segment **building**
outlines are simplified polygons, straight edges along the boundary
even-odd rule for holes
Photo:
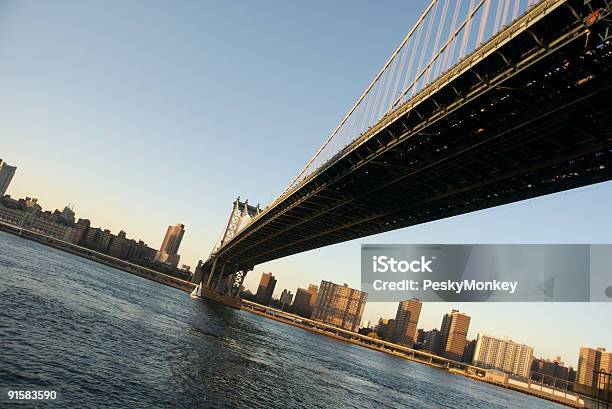
[[[280,298],[280,302],[283,308],[286,306],[291,304],[293,300],[293,295],[289,290],[285,289],[284,289],[281,294]]]
[[[475,340],[467,340],[465,346],[463,355],[461,361],[466,363],[470,363],[472,362],[474,357],[477,340],[473,339]]]
[[[73,225],[75,222],[75,213],[73,209],[67,206],[65,206],[63,210],[60,212],[59,217],[59,222],[63,224]]]
[[[121,230],[117,236],[112,236],[110,244],[108,251],[108,255],[120,259],[126,259],[128,252],[128,240],[126,237],[126,231]]]
[[[531,379],[543,383],[551,385],[555,385],[557,384],[564,385],[563,383],[559,383],[559,380],[570,382],[574,382],[576,379],[576,371],[571,367],[565,367],[563,362],[560,356],[557,356],[555,360],[534,358],[532,361],[531,370]]]
[[[88,230],[90,226],[90,220],[86,219],[83,219],[79,218],[75,226],[75,229],[73,237],[71,241],[76,244],[78,244],[82,243]]]
[[[169,226],[163,241],[162,245],[156,254],[155,260],[163,263],[167,263],[174,267],[177,267],[180,259],[178,252],[185,231],[183,224],[178,224],[174,226]]]
[[[64,225],[58,223],[52,220],[50,220],[44,217],[35,216],[30,219],[28,226],[24,226],[31,230],[41,234],[61,240],[66,241],[70,241],[72,237],[74,232],[74,228]]]
[[[354,289],[350,288],[345,284],[341,286],[331,282],[325,281],[321,281],[311,319],[356,332],[362,319],[363,312],[367,299],[367,293]]]
[[[260,282],[256,295],[256,299],[259,303],[266,304],[270,304],[272,297],[277,281],[274,276],[270,273],[263,273],[261,277]]]
[[[9,165],[0,158],[0,197],[4,196],[11,182],[17,168]]]
[[[612,358],[612,351],[602,351],[601,353],[599,369],[600,372],[605,372],[611,375],[611,376],[607,377],[599,377],[598,382],[599,380],[598,388],[603,389],[608,388],[608,389],[612,388]],[[605,385],[607,381],[608,385]]]
[[[391,337],[393,342],[411,347],[416,342],[417,334],[417,326],[422,306],[422,304],[418,299],[414,298],[414,299],[402,301],[399,303],[395,318],[393,331]]]
[[[427,331],[423,331],[422,337],[423,349],[432,353],[437,353],[440,337],[440,331],[434,328],[434,329]]]
[[[375,327],[375,331],[376,331],[378,337],[382,339],[385,339],[385,334],[387,334],[389,330],[389,319],[385,319],[381,317]]]
[[[492,368],[511,374],[526,378],[529,377],[532,363],[533,353],[533,347],[514,342],[506,337],[502,338],[483,334],[478,335],[473,361],[473,365],[483,368]]]
[[[88,227],[86,230],[82,243],[85,246],[91,249],[95,249],[98,242],[99,238],[102,233],[102,229],[100,228],[94,228]]]
[[[456,310],[452,310],[450,314],[446,314],[444,315],[437,343],[437,354],[452,360],[461,361],[464,352],[468,330],[471,318],[467,315]]]
[[[310,284],[308,289],[298,288],[296,292],[292,307],[294,312],[305,317],[310,318],[316,302],[317,298],[318,286]]]
[[[148,261],[152,260],[157,252],[156,250],[149,247],[140,239],[137,243],[134,239],[128,241],[128,248],[127,252],[126,259],[131,261],[138,262]]]
[[[595,374],[595,372],[603,371],[609,373],[612,371],[612,351],[608,351],[604,348],[597,348],[597,349],[584,346],[580,348],[576,382],[580,384],[602,388],[607,385],[603,385],[603,379],[599,379],[599,385],[596,384],[598,380]]]
[[[111,241],[113,237],[113,236],[109,229],[105,229],[99,234],[96,248],[97,250],[98,251],[102,253],[107,254],[110,246]]]
[[[0,221],[14,225],[18,225],[23,218],[23,211],[16,209],[5,207],[0,207]]]

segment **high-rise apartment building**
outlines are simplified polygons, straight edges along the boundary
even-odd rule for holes
[[[312,319],[352,331],[357,331],[362,320],[362,315],[367,299],[367,293],[354,289],[350,288],[345,284],[342,286],[326,281],[322,281],[317,296],[317,300],[313,312]]]
[[[290,305],[293,299],[293,295],[289,290],[285,289],[281,292],[280,301],[283,307]]]
[[[9,165],[0,158],[0,197],[3,197],[5,195],[8,188],[17,168]]]
[[[437,353],[440,340],[440,331],[434,328],[434,329],[427,331],[423,331],[422,336],[423,349],[432,353]]]
[[[308,289],[298,288],[295,295],[292,307],[294,312],[301,315],[306,317],[310,317],[314,308],[317,298],[318,286],[310,284]]]
[[[444,315],[441,327],[437,341],[437,354],[452,360],[459,361],[462,359],[466,343],[466,339],[471,317],[456,310],[452,310],[450,314],[446,314]]]
[[[575,382],[576,378],[576,371],[571,367],[566,367],[563,362],[560,356],[557,356],[555,360],[533,358],[531,368],[531,379],[545,384],[554,385],[558,383],[563,384],[558,381],[560,380],[570,382]]]
[[[393,342],[412,347],[417,338],[417,326],[422,306],[422,302],[415,298],[410,300],[406,300],[399,303],[395,318],[392,339]]]
[[[474,340],[467,340],[466,343],[461,361],[466,363],[470,363],[473,361],[477,340],[473,339]]]
[[[609,373],[612,371],[612,351],[606,351],[605,348],[600,348],[580,347],[579,357],[576,382],[580,384],[603,388],[607,385],[603,385],[604,379],[599,379],[599,386],[598,383],[598,379],[594,372],[603,371]]]
[[[277,281],[274,276],[270,273],[263,273],[261,277],[256,296],[257,301],[261,303],[266,304],[270,303],[275,287]]]
[[[533,356],[533,347],[514,342],[506,337],[502,338],[483,334],[478,334],[475,352],[474,353],[473,364],[480,367],[497,369],[507,373],[527,378],[529,377]]]
[[[174,267],[177,267],[180,259],[178,252],[185,230],[183,224],[176,224],[178,225],[168,227],[166,234],[161,247],[157,252],[155,258],[156,261],[168,263]]]
[[[611,375],[607,377],[601,375],[598,379],[598,383],[597,387],[601,389],[607,389],[612,390],[612,378],[611,380],[612,375],[612,351],[607,351],[603,350],[601,353],[599,369],[600,372],[605,372]],[[607,381],[608,385],[605,385]]]

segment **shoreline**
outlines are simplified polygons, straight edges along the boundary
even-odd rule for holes
[[[570,407],[577,408],[585,408],[583,397],[570,394],[574,399],[547,393],[531,388],[531,381],[529,385],[529,389],[515,385],[500,382],[485,378],[486,369],[478,368],[468,364],[449,360],[423,351],[413,349],[379,339],[372,338],[361,334],[335,327],[243,299],[240,309],[244,311],[317,334],[395,356],[407,360],[443,370],[456,375],[460,375],[478,381],[484,382]],[[187,293],[191,293],[195,287],[193,283],[171,276],[73,244],[26,229],[0,222],[0,230],[63,251],[158,283],[167,285]],[[552,390],[552,386],[545,389]],[[417,356],[424,358],[420,360]]]
[[[191,292],[195,288],[195,284],[124,260],[118,259],[96,251],[35,232],[31,230],[21,228],[4,222],[0,222],[0,231],[17,236],[75,255],[140,277],[176,288],[185,292]]]
[[[468,364],[452,361],[442,357],[370,337],[317,322],[273,308],[249,301],[243,300],[242,310],[246,311],[259,316],[271,319],[277,322],[287,324],[310,332],[377,351],[385,353],[417,363],[423,364],[477,381],[483,382],[573,408],[587,408],[585,398],[573,393],[568,393],[563,395],[557,394],[563,392],[548,386],[541,386],[540,390],[531,387],[532,383],[528,382],[529,388],[522,387],[517,384],[503,383],[478,375],[477,372],[486,373],[486,369],[478,368]],[[553,394],[545,393],[542,388],[553,390]],[[313,323],[313,326],[305,325],[304,322]],[[416,356],[421,356],[427,359],[420,359]],[[446,360],[447,364],[439,363]],[[339,335],[345,333],[347,336]]]

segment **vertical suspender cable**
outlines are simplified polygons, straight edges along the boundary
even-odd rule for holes
[[[445,54],[445,56],[441,71],[443,72],[448,69],[453,62],[454,47],[457,41],[457,37],[455,31],[456,23],[458,18],[461,1],[455,1],[455,8],[452,25],[449,38],[454,36],[448,50]]]
[[[417,73],[422,67],[425,56],[426,50],[430,49],[429,45],[428,45],[431,32],[439,4],[438,1],[429,22],[428,27],[424,43],[417,67]],[[412,88],[412,96],[414,96],[417,91],[418,85],[418,81],[416,86]],[[432,53],[433,55],[433,50]]]
[[[476,46],[479,46],[482,42],[488,20],[488,16],[490,11],[491,0],[486,0],[485,8],[484,8],[480,21],[478,35],[476,43]]]
[[[474,6],[475,0],[471,0],[468,12],[467,21],[462,42],[461,50],[460,55],[460,59],[465,56],[467,46],[470,34],[472,24],[472,20],[475,12]]]
[[[391,57],[356,102],[343,119],[321,146],[309,160],[295,178],[291,181],[287,187],[281,194],[279,198],[289,191],[304,175],[317,156],[319,156],[339,130],[340,129],[370,91],[376,82],[386,69],[395,56],[406,42],[407,42],[426,16],[427,16],[434,4],[436,4],[438,0],[432,0],[415,24]]]
[[[438,53],[438,48],[441,35],[444,28],[444,24],[446,20],[446,16],[448,9],[449,1],[445,0],[443,9],[441,19],[438,25],[438,29],[436,35],[434,45],[432,48],[432,53]],[[436,57],[436,60],[429,65],[427,73],[424,84],[428,83],[432,72],[435,65],[438,60]]]

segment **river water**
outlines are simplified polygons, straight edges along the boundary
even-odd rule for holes
[[[237,311],[202,300],[194,300],[178,290],[8,234],[0,232],[0,391],[0,407],[98,408],[206,408],[210,407],[279,408],[366,408],[381,407],[404,408],[558,408],[562,406],[382,353],[315,334],[242,311]],[[7,401],[9,390],[54,390],[58,399],[41,403]]]

